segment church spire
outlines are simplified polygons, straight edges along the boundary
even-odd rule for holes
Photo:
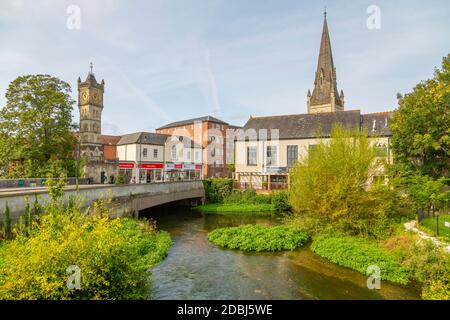
[[[308,113],[323,112],[329,112],[340,111],[344,109],[343,101],[340,98],[339,92],[337,88],[336,77],[336,71],[333,60],[330,37],[328,29],[326,8],[325,7],[323,26],[317,69],[315,76],[314,87],[311,97],[308,97]]]

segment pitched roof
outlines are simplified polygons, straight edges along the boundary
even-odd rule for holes
[[[267,130],[268,139],[271,139],[271,129],[275,130],[278,129],[279,139],[291,139],[314,138],[316,137],[318,132],[320,131],[321,135],[325,137],[330,136],[333,124],[338,123],[342,124],[345,128],[359,128],[361,119],[359,110],[353,110],[349,111],[322,113],[288,115],[261,117],[251,117],[245,125],[244,124],[243,130],[253,129],[257,131],[257,134],[262,128]],[[238,140],[242,140],[246,137],[238,137]]]
[[[117,145],[121,138],[121,136],[104,135],[100,135],[100,143],[104,145]]]
[[[213,122],[215,123],[228,125],[229,124],[221,120],[211,116],[204,116],[202,117],[194,118],[170,123],[156,129],[156,130],[170,128],[193,124],[196,122],[201,122],[206,121]]]
[[[279,139],[297,139],[316,138],[318,132],[323,137],[330,137],[332,128],[334,124],[341,124],[344,128],[351,129],[366,129],[370,136],[390,136],[389,122],[392,112],[387,112],[361,115],[360,110],[352,110],[348,111],[344,111],[324,113],[302,114],[273,116],[261,117],[251,117],[243,127],[244,132],[247,136],[237,134],[237,140],[242,141],[246,139],[254,140],[249,135],[248,129],[254,129],[258,135],[260,130],[267,129],[267,139],[271,139],[271,130],[278,130]]]
[[[372,135],[385,136],[391,136],[392,134],[389,126],[391,117],[392,117],[392,112],[388,111],[389,112],[383,112],[366,114],[362,116],[362,128],[366,129],[369,135],[374,136]]]
[[[160,145],[164,145],[168,136],[169,135],[146,132],[135,132],[137,133],[126,134],[128,135],[123,135],[117,145],[134,144],[138,143],[147,144]]]
[[[201,148],[203,147],[199,144],[195,142],[190,138],[185,136],[175,135],[167,135],[167,140],[165,141],[169,144],[175,143],[179,143],[179,142],[183,143],[184,147],[195,148]]]

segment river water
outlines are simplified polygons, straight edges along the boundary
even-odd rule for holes
[[[315,254],[306,247],[292,251],[275,253],[246,253],[239,251],[222,249],[210,243],[207,239],[207,233],[215,228],[253,223],[271,225],[279,223],[279,219],[275,217],[236,215],[204,215],[192,212],[188,209],[167,207],[160,210],[143,212],[144,216],[156,220],[158,229],[169,231],[174,242],[166,259],[152,269],[152,284],[150,299],[351,299],[420,299],[419,288],[398,286],[382,281],[380,290],[369,290],[366,285],[367,278],[361,274],[331,263]]]

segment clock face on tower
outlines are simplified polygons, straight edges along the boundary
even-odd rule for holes
[[[87,92],[83,92],[81,95],[81,101],[82,103],[86,103],[88,100],[88,96]]]
[[[99,97],[98,93],[93,93],[93,100],[95,103],[99,103]]]

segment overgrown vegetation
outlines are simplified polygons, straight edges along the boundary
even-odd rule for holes
[[[223,202],[226,197],[232,193],[233,187],[233,180],[229,178],[212,178],[203,180],[203,185],[204,185],[206,201],[210,203],[219,203]]]
[[[333,126],[330,141],[320,141],[314,150],[300,160],[291,172],[291,179],[290,200],[295,214],[290,223],[305,229],[314,234],[321,233],[326,233],[332,230],[350,234],[377,237],[389,235],[391,222],[398,219],[402,214],[398,204],[401,199],[396,192],[383,183],[370,183],[379,170],[382,164],[376,159],[374,147],[370,142],[366,132],[360,132],[356,130],[347,130],[339,126]]]
[[[222,212],[226,213],[235,212],[262,212],[266,211],[285,212],[289,211],[291,208],[287,191],[278,191],[271,194],[257,194],[255,189],[237,190],[232,190],[232,179],[212,178],[204,181],[207,204],[196,207],[196,210],[206,213],[218,213]]]
[[[343,235],[321,235],[313,238],[313,242],[310,249],[319,255],[337,264],[360,272],[366,274],[368,266],[375,265],[381,269],[381,279],[397,283],[407,285],[409,276],[407,269],[401,265],[400,260],[397,256],[382,249],[376,243],[362,237],[355,237]]]
[[[394,113],[390,126],[393,134],[392,143],[396,170],[402,174],[413,175],[426,175],[436,178],[443,176],[449,176],[450,172],[450,115],[448,111],[450,107],[450,54],[443,58],[441,69],[436,69],[433,78],[421,82],[409,93],[403,96],[399,95],[399,107]]]
[[[270,251],[293,250],[301,246],[307,241],[308,237],[307,233],[301,230],[296,229],[284,226],[272,226],[268,227],[259,225],[243,225],[238,227],[232,227],[216,229],[212,231],[208,234],[208,239],[213,243],[219,246],[231,249],[237,249],[245,251]]]

